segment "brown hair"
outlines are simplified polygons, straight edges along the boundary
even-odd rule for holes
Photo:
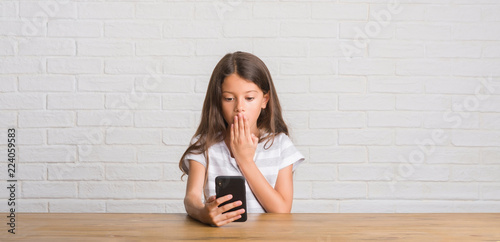
[[[266,141],[266,146],[270,140],[272,146],[275,136],[281,133],[288,135],[288,129],[282,117],[281,107],[278,98],[270,73],[263,61],[253,54],[238,51],[233,53],[226,54],[216,65],[210,78],[202,110],[201,120],[193,139],[198,138],[195,142],[191,143],[180,159],[179,166],[184,175],[188,174],[188,167],[183,163],[187,154],[204,154],[207,161],[206,174],[208,170],[208,148],[214,144],[223,141],[228,124],[223,117],[222,108],[222,84],[225,78],[234,73],[246,80],[252,81],[262,90],[264,94],[269,94],[269,99],[266,110],[262,109],[257,121],[257,127],[263,133],[268,135],[264,137],[259,137],[259,142]],[[206,180],[207,174],[204,175]]]

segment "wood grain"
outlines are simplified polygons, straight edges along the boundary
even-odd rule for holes
[[[7,234],[7,225],[0,235],[0,241],[175,241],[179,240],[194,241],[220,240],[229,241],[249,240],[256,241],[349,241],[370,240],[393,241],[500,241],[500,214],[355,214],[249,214],[248,221],[243,223],[234,223],[218,228],[205,225],[198,222],[183,214],[96,214],[18,213],[16,217],[16,235]],[[7,214],[0,216],[6,218]]]

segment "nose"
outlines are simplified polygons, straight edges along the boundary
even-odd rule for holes
[[[236,101],[235,112],[238,112],[236,113],[244,112],[245,111],[244,102],[242,99],[238,99],[237,103]]]

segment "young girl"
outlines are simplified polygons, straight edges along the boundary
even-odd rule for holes
[[[246,180],[247,213],[289,213],[292,207],[293,193],[293,181],[292,172],[304,159],[301,153],[297,150],[288,137],[288,129],[282,117],[279,101],[269,70],[259,58],[249,53],[237,52],[225,55],[216,66],[211,76],[203,106],[201,121],[192,141],[180,161],[179,167],[188,178],[184,202],[187,213],[193,218],[210,225],[221,226],[240,218],[245,209],[223,213],[242,204],[238,201],[219,207],[219,205],[231,199],[231,194],[215,199],[215,177],[222,175],[233,176],[244,176]]]

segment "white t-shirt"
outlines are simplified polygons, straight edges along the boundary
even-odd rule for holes
[[[274,189],[276,182],[279,170],[293,164],[293,171],[304,160],[304,156],[297,150],[287,135],[281,133],[275,137],[273,145],[269,148],[270,140],[267,146],[268,149],[264,149],[265,141],[258,144],[254,158],[255,163],[262,174]],[[208,149],[209,160],[208,177],[207,183],[204,192],[209,196],[215,195],[215,178],[218,176],[243,176],[237,164],[235,159],[231,157],[230,152],[224,141],[215,144]],[[247,213],[264,213],[266,212],[254,195],[247,183],[246,184]],[[197,161],[206,167],[206,161],[204,153],[202,154],[189,154],[185,156],[184,163],[185,168],[189,169],[189,160]],[[196,137],[193,141],[194,143],[197,139]]]

